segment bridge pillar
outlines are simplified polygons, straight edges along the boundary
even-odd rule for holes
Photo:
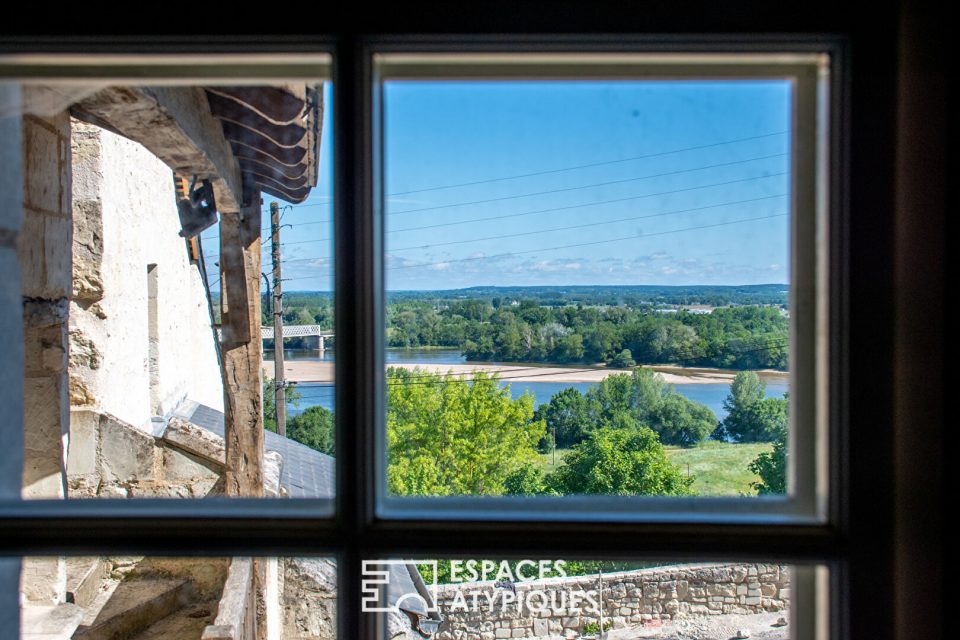
[[[318,336],[318,347],[321,352],[325,350],[324,336]]]

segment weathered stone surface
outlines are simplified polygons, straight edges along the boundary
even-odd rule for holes
[[[636,624],[664,620],[727,613],[745,614],[786,609],[787,601],[765,596],[750,604],[744,602],[753,583],[766,594],[778,588],[782,579],[789,583],[788,571],[766,565],[747,583],[750,565],[694,565],[648,569],[604,575],[603,607],[608,621],[617,629]],[[468,585],[442,585],[437,596],[445,618],[444,629],[454,639],[461,631],[464,639],[475,638],[481,631],[480,620],[484,620],[502,638],[525,637],[556,637],[566,634],[579,635],[588,621],[595,620],[584,608],[588,604],[582,603],[579,610],[569,605],[565,608],[529,606],[530,602],[538,603],[539,599],[530,600],[518,611],[516,607],[503,611],[497,606],[492,614],[485,606],[482,611],[450,610],[454,595],[458,590],[471,602],[468,594],[493,589],[492,583],[472,583]],[[517,585],[517,594],[522,596],[540,591],[549,594],[598,589],[596,576],[575,576],[570,578],[527,582]]]
[[[100,422],[100,452],[103,478],[107,481],[156,480],[157,458],[158,453],[154,438],[109,415],[102,415]]]
[[[184,397],[221,410],[222,386],[209,310],[200,272],[190,260],[181,237],[171,169],[141,145],[95,126],[74,121],[71,143],[73,205],[65,217],[72,218],[74,233],[71,251],[58,247],[59,252],[72,256],[73,267],[69,283],[73,298],[70,308],[70,332],[80,332],[99,353],[99,364],[81,358],[90,350],[73,347],[69,373],[80,382],[74,383],[74,401],[103,410],[138,428],[147,427],[155,416],[169,414]],[[157,322],[149,324],[147,265],[156,265]],[[146,365],[151,340],[157,346],[154,376]]]
[[[63,432],[69,420],[67,387],[65,379],[61,376],[28,377],[24,381],[24,442],[23,497],[63,497],[65,489],[63,446]]]
[[[96,413],[91,411],[72,411],[70,417],[70,435],[67,458],[67,469],[71,478],[82,476],[98,476],[98,449],[100,416]]]
[[[225,454],[224,440],[215,434],[180,418],[171,418],[163,435],[163,440],[203,459],[221,466],[224,464]]]
[[[43,605],[55,605],[65,601],[66,577],[66,565],[63,557],[27,557],[23,559],[21,578],[21,592],[25,602]]]
[[[163,479],[168,482],[175,481],[197,481],[208,478],[214,481],[219,475],[222,470],[222,466],[216,465],[198,456],[170,447],[163,447],[162,451],[163,461]]]
[[[73,329],[69,331],[69,345],[70,349],[69,358],[69,363],[70,367],[85,367],[91,369],[97,369],[100,367],[102,358],[101,354],[95,343],[81,330],[77,329]]]
[[[297,558],[284,560],[283,617],[283,635],[285,639],[303,640],[314,638],[332,639],[336,637],[336,566],[332,561],[321,558]]]
[[[24,116],[23,132],[24,204],[27,208],[45,212],[62,213],[64,201],[69,201],[70,191],[69,151],[63,147],[64,135],[69,139],[69,123],[45,121],[34,116]]]
[[[90,390],[82,379],[71,376],[69,379],[69,390],[70,404],[71,408],[78,407],[93,407],[97,401]]]
[[[264,493],[265,497],[282,497],[283,491],[280,481],[283,463],[283,458],[277,451],[265,451],[264,456],[263,474],[264,476]]]

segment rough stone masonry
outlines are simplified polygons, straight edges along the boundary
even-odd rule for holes
[[[601,603],[605,619],[615,628],[652,624],[664,620],[734,613],[745,614],[788,609],[790,594],[790,572],[787,566],[767,564],[702,564],[663,567],[605,574],[603,578],[603,596],[594,596]],[[489,581],[444,585],[438,586],[437,599],[445,619],[436,636],[437,640],[494,640],[510,638],[575,638],[585,633],[587,625],[599,620],[586,601],[577,608],[552,608],[552,602],[570,604],[570,593],[599,592],[599,578],[594,575],[517,582],[513,585],[518,601],[524,601],[524,606],[511,605],[501,606],[501,597],[491,607],[486,597],[479,597],[479,607],[473,608],[471,598],[467,597],[468,610],[453,606],[458,594],[469,596],[470,592],[496,592],[502,597],[504,589]],[[527,601],[533,591],[545,593]],[[540,604],[545,600],[551,604],[545,607]]]

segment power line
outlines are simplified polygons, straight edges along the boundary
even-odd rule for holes
[[[487,256],[478,256],[427,263],[421,263],[410,265],[400,265],[392,267],[386,267],[386,270],[395,270],[426,267],[447,265],[447,264],[516,256],[563,249],[584,247],[629,240],[634,240],[685,232],[732,225],[741,223],[765,220],[788,216],[787,212],[773,215],[722,222],[713,224],[639,235],[633,235],[603,240],[594,241],[504,253]],[[332,272],[284,279],[287,280],[298,280],[333,276]]]
[[[473,256],[465,258],[448,260],[430,263],[423,263],[411,265],[401,265],[386,268],[392,270],[437,266],[455,262],[463,262],[530,254],[538,253],[542,251],[548,251],[597,245],[628,240],[633,240],[676,233],[706,229],[741,223],[758,221],[786,216],[786,213],[731,221],[700,226],[639,235],[633,235],[603,240],[584,242],[545,248],[509,252],[490,256]]]
[[[390,212],[386,215],[399,215],[409,213],[428,211],[496,202],[527,197],[560,193],[596,187],[605,186],[674,175],[709,169],[731,166],[757,161],[787,156],[788,152],[770,155],[687,169],[617,180],[565,188],[555,189],[537,192],[464,202]]]
[[[787,171],[729,181],[615,199],[570,205],[514,214],[507,214],[496,216],[391,230],[389,233],[395,233],[492,220],[601,205],[672,194],[754,180],[787,175]],[[440,206],[389,213],[391,215],[472,205],[539,195],[543,195],[634,181],[733,165],[788,155],[784,153],[713,165],[709,165],[660,174],[654,174],[610,182],[503,197],[487,200],[447,204]],[[331,219],[294,223],[288,223],[290,227],[309,226],[319,224],[331,224]],[[315,240],[286,242],[282,246],[297,244],[327,241],[333,239],[328,237]],[[262,227],[261,232],[270,232],[270,227]],[[286,205],[286,209],[306,205]],[[220,236],[210,236],[205,240],[215,240]]]
[[[704,210],[726,206],[736,205],[783,197],[787,197],[790,194],[778,194],[774,195],[690,208],[632,217],[560,227],[556,227],[523,232],[451,241],[391,249],[388,252],[403,251],[432,248],[452,245],[503,239],[576,229],[593,227],[665,216]],[[310,257],[287,259],[287,263],[308,261],[329,258],[329,256],[315,256]]]
[[[533,231],[476,238],[424,245],[390,249],[389,252],[429,248],[490,240],[503,239],[559,231],[563,231],[639,220],[704,210],[726,206],[741,204],[782,197],[786,197],[790,194],[779,194],[776,195],[704,206],[658,213],[583,224],[560,227],[533,230]]]
[[[420,226],[388,230],[388,234],[430,229],[452,226],[471,223],[515,218],[545,213],[563,211],[617,203],[687,192],[703,189],[734,184],[756,180],[788,175],[788,172],[780,172],[734,180],[695,186],[681,189],[676,189],[614,199],[554,207],[518,213],[503,214],[448,222],[436,223]],[[284,243],[284,246],[289,245],[331,241],[330,236],[314,240],[297,241]]]
[[[592,167],[605,166],[639,160],[665,156],[690,151],[717,147],[736,143],[773,137],[790,133],[789,131],[775,132],[671,150],[612,160],[514,175],[462,183],[429,187],[421,189],[390,193],[388,197],[441,190],[537,176],[546,175]],[[322,196],[331,199],[327,202],[315,203],[287,204],[283,210],[313,207],[333,206],[333,195]],[[635,178],[607,183],[599,183],[595,185],[588,185],[561,190],[580,189],[654,177],[671,175],[675,172]],[[784,153],[740,161],[732,164],[788,155]],[[723,164],[683,170],[678,173],[728,165]],[[546,194],[551,192],[510,196],[515,198]],[[297,225],[320,224],[327,221],[299,223]],[[261,209],[262,213],[269,211],[269,205],[264,204]],[[457,203],[443,207],[462,206],[469,203]],[[220,236],[209,236],[208,240],[218,239]],[[420,210],[410,210],[393,213],[405,213]],[[261,231],[270,231],[269,227],[265,227]]]
[[[720,142],[660,152],[620,159],[580,165],[562,168],[494,178],[406,191],[389,193],[388,196],[394,196],[456,188],[509,180],[546,175],[574,170],[608,165],[658,157],[689,151],[705,149],[730,144],[788,134],[789,130],[741,138]]]

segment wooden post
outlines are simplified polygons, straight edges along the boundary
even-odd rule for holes
[[[225,495],[233,497],[263,497],[263,470],[264,436],[262,418],[262,395],[261,378],[262,342],[260,336],[260,231],[261,221],[259,192],[254,192],[240,212],[221,214],[220,233],[221,250],[222,360],[225,424]]]
[[[286,437],[286,418],[283,337],[283,316],[280,241],[279,204],[274,200],[270,205],[271,215],[271,229],[273,276],[273,315],[274,337],[274,379],[277,434]]]

